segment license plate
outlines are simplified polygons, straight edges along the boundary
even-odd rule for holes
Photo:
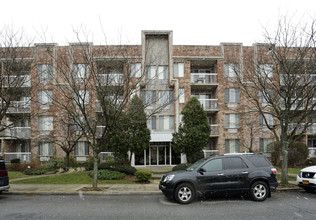
[[[308,185],[309,183],[309,181],[302,181],[302,184],[306,185],[304,184]]]

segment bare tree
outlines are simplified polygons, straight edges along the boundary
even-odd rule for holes
[[[316,82],[316,78],[314,74],[316,66],[315,33],[315,20],[308,24],[302,25],[301,24],[295,25],[285,18],[280,20],[276,32],[272,34],[268,31],[265,32],[265,44],[255,44],[253,54],[243,56],[243,63],[235,69],[236,76],[242,90],[248,98],[249,102],[249,107],[259,113],[261,127],[270,130],[274,135],[275,140],[282,142],[282,175],[281,184],[288,184],[287,172],[288,164],[288,148],[289,144],[302,138],[308,131],[310,125],[315,114]]]
[[[58,47],[57,52],[58,56],[51,55],[55,60],[57,64],[55,83],[57,87],[56,96],[54,100],[55,105],[62,111],[65,111],[71,122],[82,135],[77,141],[84,141],[88,142],[94,159],[94,169],[93,188],[97,188],[98,158],[99,153],[105,150],[106,143],[109,143],[112,135],[121,129],[119,122],[124,112],[128,107],[131,97],[135,94],[142,94],[146,106],[152,105],[159,100],[164,100],[152,107],[149,115],[155,114],[174,101],[174,97],[168,93],[162,93],[158,98],[144,95],[140,91],[160,74],[158,67],[153,77],[148,78],[146,74],[148,70],[147,66],[153,67],[150,60],[142,57],[142,51],[140,46],[94,46],[90,43],[81,42],[78,36],[78,43],[70,44],[70,47]]]

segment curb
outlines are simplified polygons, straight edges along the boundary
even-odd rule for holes
[[[3,195],[79,195],[80,197],[83,195],[105,196],[117,196],[126,195],[124,196],[133,195],[163,195],[163,193],[158,191],[153,191],[135,192],[122,192],[124,191],[118,192],[105,192],[107,191],[101,192],[88,192],[84,191],[70,192],[65,192],[57,191],[53,192],[45,191],[25,191],[27,192],[19,191],[9,191],[7,192],[3,192]]]

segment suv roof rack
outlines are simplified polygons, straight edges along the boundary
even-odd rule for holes
[[[254,155],[254,153],[225,153],[227,154],[222,154],[226,156],[233,155]]]

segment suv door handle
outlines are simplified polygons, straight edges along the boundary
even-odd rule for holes
[[[219,173],[218,176],[224,176],[224,174],[223,173]]]
[[[244,172],[241,173],[243,174],[248,174],[248,172],[246,171]]]

